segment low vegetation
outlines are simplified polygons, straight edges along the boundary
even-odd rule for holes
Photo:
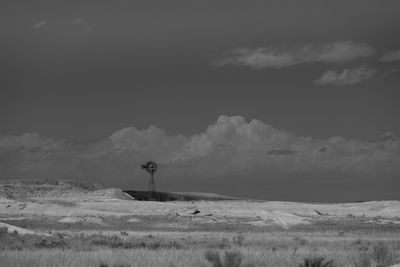
[[[222,232],[207,234],[203,232],[196,232],[178,235],[159,233],[140,235],[124,232],[112,235],[100,233],[90,235],[79,233],[67,235],[63,234],[55,234],[51,237],[46,237],[35,235],[20,235],[16,233],[9,233],[4,229],[0,229],[0,266],[106,266],[110,267],[125,266],[176,266],[232,267],[269,266],[317,267],[334,267],[338,266],[355,267],[385,267],[400,261],[400,242],[399,235],[387,236],[371,235],[365,239],[355,236],[347,238],[339,237],[336,232],[314,233],[299,232],[295,233],[237,233],[231,234]]]
[[[242,252],[234,251],[225,251],[223,254],[218,251],[206,251],[204,255],[206,260],[213,266],[211,267],[240,267],[242,263],[243,257],[244,256],[240,253]]]
[[[320,257],[316,257],[306,258],[304,259],[303,263],[300,264],[299,267],[334,267],[334,260],[326,260],[325,258],[318,256]]]
[[[400,262],[400,219],[389,213],[400,214],[399,203],[379,203],[339,205],[328,205],[285,203],[265,203],[241,201],[203,202],[143,202],[126,200],[123,191],[93,187],[65,182],[51,184],[32,182],[28,185],[10,184],[0,186],[1,207],[0,220],[5,227],[0,229],[0,266],[24,266],[129,267],[139,266],[194,267],[248,267],[252,266],[317,267],[384,267]],[[62,193],[68,193],[66,199]],[[315,210],[309,207],[319,206]]]

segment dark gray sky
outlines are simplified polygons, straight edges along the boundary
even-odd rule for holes
[[[146,177],[136,165],[152,157],[161,163],[161,190],[207,191],[269,199],[316,201],[350,201],[360,199],[397,199],[400,186],[400,144],[395,135],[400,133],[399,115],[400,111],[400,3],[396,1],[362,1],[64,1],[33,1],[25,3],[14,1],[0,1],[0,178],[57,178],[80,179],[127,188],[146,188]]]

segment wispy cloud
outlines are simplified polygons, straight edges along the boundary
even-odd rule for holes
[[[314,81],[315,84],[320,85],[325,85],[329,84],[336,85],[349,85],[358,83],[369,79],[375,75],[377,71],[376,69],[370,67],[363,66],[356,68],[347,68],[340,72],[333,70],[329,70],[323,73],[321,77]]]
[[[19,148],[31,148],[38,147],[48,142],[48,139],[42,139],[38,133],[26,133],[18,136],[8,135],[0,135],[0,148],[12,148],[10,149]]]
[[[48,24],[48,22],[44,20],[40,20],[42,21],[39,21],[32,25],[32,27],[34,30],[38,30],[42,28],[43,27]]]
[[[350,41],[335,41],[337,42],[318,44],[310,44],[302,46],[291,46],[287,47],[281,46],[276,46],[262,47],[254,49],[244,48],[236,49],[227,53],[216,62],[216,66],[234,65],[251,67],[256,69],[269,68],[280,68],[287,67],[303,63],[314,62],[326,62],[333,63],[350,61],[359,58],[371,56],[375,53],[375,49],[371,46],[367,44]]]
[[[81,17],[79,17],[74,19],[73,18],[72,24],[82,27],[82,29],[83,29],[88,32],[89,30],[90,32],[93,28],[88,22],[85,18]]]
[[[396,50],[398,51],[394,51],[387,53],[380,58],[381,61],[386,62],[396,61],[400,61],[400,50]]]

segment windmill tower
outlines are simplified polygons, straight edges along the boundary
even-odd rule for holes
[[[150,174],[150,178],[148,188],[149,199],[154,199],[155,197],[155,186],[154,175],[158,168],[157,164],[153,161],[148,161],[145,165],[141,165],[141,168],[145,170]]]

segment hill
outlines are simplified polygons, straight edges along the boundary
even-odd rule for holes
[[[91,198],[106,198],[129,199],[133,199],[118,188],[103,188],[98,184],[93,184],[68,180],[7,180],[5,181],[0,181],[0,198],[15,200],[46,199],[81,200]]]

